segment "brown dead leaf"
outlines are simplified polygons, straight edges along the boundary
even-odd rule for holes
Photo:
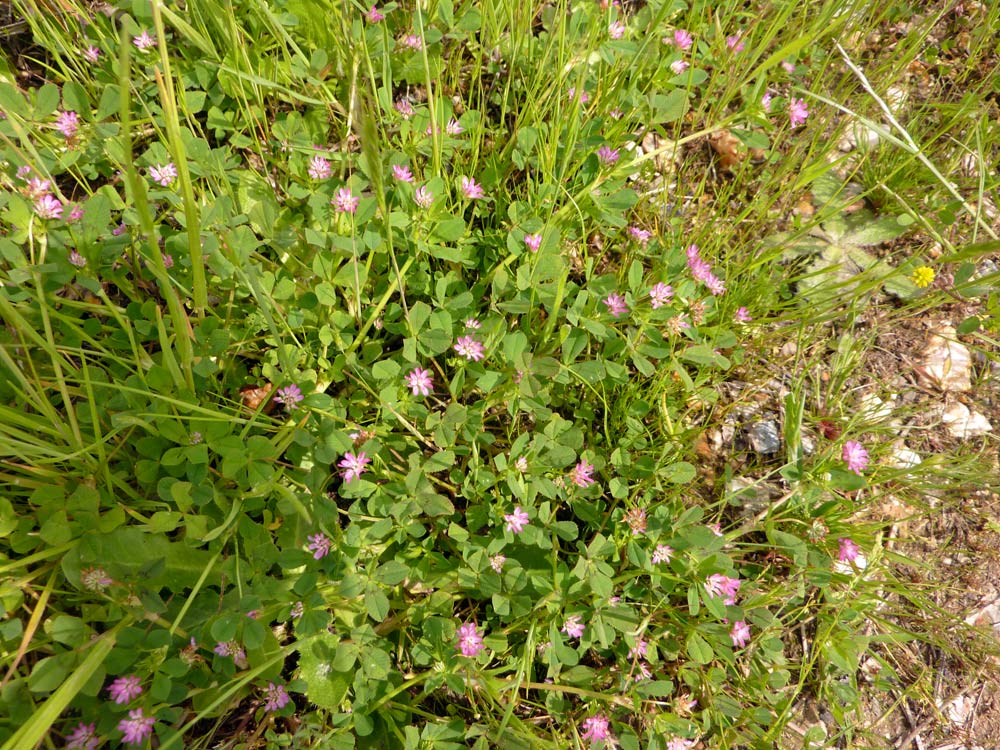
[[[742,142],[726,129],[722,129],[713,133],[709,137],[709,143],[719,158],[719,164],[722,169],[730,171],[747,157],[747,151]]]
[[[262,412],[269,414],[274,410],[275,406],[274,401],[269,400],[274,388],[273,384],[267,382],[264,386],[248,385],[241,387],[239,393],[244,407],[251,412],[255,412],[266,402]]]
[[[710,444],[707,433],[702,433],[698,438],[694,446],[695,453],[700,457],[706,460],[713,460],[716,458],[716,454]]]
[[[813,203],[811,193],[801,198],[797,203],[793,210],[793,214],[806,218],[812,217],[815,212],[815,207]]]

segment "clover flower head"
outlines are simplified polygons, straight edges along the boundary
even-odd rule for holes
[[[672,39],[672,43],[680,49],[685,51],[690,49],[693,44],[693,36],[687,31],[683,29],[675,29]]]
[[[370,9],[365,16],[367,21],[372,24],[376,24],[384,20],[385,16],[379,11],[375,5],[372,5]]]
[[[750,641],[750,629],[746,622],[741,620],[735,622],[730,632],[730,638],[734,647],[741,648],[745,646]]]
[[[844,563],[849,563],[853,562],[858,558],[860,551],[859,547],[851,538],[839,538],[838,541],[839,546],[838,557],[839,562]]]
[[[139,745],[152,734],[154,725],[156,720],[154,717],[146,717],[141,707],[129,711],[128,718],[121,720],[116,727],[123,733],[123,740],[126,744]]]
[[[413,116],[414,110],[410,102],[404,99],[399,99],[394,103],[394,107],[399,114],[405,119],[408,119]]]
[[[601,302],[607,307],[609,313],[614,317],[620,317],[628,313],[629,309],[624,297],[618,294],[611,294]]]
[[[626,28],[624,23],[620,21],[615,21],[609,25],[608,32],[610,39],[617,40],[622,38],[625,32]]]
[[[70,253],[68,257],[70,264],[78,268],[82,268],[86,266],[86,260],[78,251],[74,249]]]
[[[392,172],[395,179],[402,182],[409,183],[414,182],[414,177],[410,169],[407,165],[400,165],[394,164],[392,167]]]
[[[672,286],[659,282],[650,289],[649,294],[652,308],[657,309],[664,306],[669,303],[673,296],[673,290]]]
[[[406,377],[407,386],[411,389],[413,395],[420,395],[427,396],[432,392],[433,386],[433,382],[430,370],[417,367],[412,370]]]
[[[605,714],[601,713],[589,717],[583,721],[582,726],[583,730],[580,734],[581,739],[587,741],[591,747],[598,747],[605,746],[612,738],[609,726],[609,719]]]
[[[667,329],[670,334],[675,336],[680,334],[682,331],[691,329],[691,324],[685,318],[683,314],[679,314],[669,319],[666,324]]]
[[[28,180],[24,193],[30,198],[36,200],[42,197],[49,195],[50,191],[50,180],[35,177]]]
[[[670,64],[670,68],[675,75],[681,75],[690,67],[690,63],[685,60],[676,60]]]
[[[572,615],[566,619],[563,626],[560,631],[572,638],[580,638],[584,633],[585,627],[583,624],[579,615]]]
[[[278,390],[275,396],[275,401],[283,406],[289,411],[294,411],[299,403],[303,401],[304,397],[298,385],[293,383],[283,387]]]
[[[804,124],[809,114],[807,106],[803,99],[793,99],[789,102],[789,118],[791,127],[794,128]]]
[[[178,176],[177,170],[173,163],[169,162],[164,165],[154,165],[149,168],[149,173],[154,182],[164,187],[168,187]]]
[[[727,36],[726,41],[727,47],[735,53],[741,52],[746,48],[742,40],[743,31],[737,31],[735,34]]]
[[[191,666],[204,660],[202,658],[198,653],[198,644],[194,637],[192,637],[188,645],[182,648],[179,653],[179,656],[182,661],[189,666]]]
[[[458,639],[458,647],[464,657],[476,657],[484,648],[483,639],[474,623],[465,623],[460,626],[457,631]]]
[[[529,250],[533,252],[537,252],[541,246],[542,240],[542,235],[539,233],[535,233],[524,236],[524,243]]]
[[[609,166],[614,164],[620,159],[620,153],[618,149],[613,149],[606,145],[604,145],[598,149],[597,154],[599,161],[604,165]]]
[[[647,514],[644,508],[635,507],[628,510],[625,514],[623,519],[629,527],[633,536],[638,536],[646,532],[647,528]]]
[[[101,50],[97,46],[91,45],[87,49],[83,50],[82,55],[88,62],[95,63],[99,61]]]
[[[648,642],[641,638],[636,641],[635,647],[634,645],[628,652],[628,658],[632,660],[645,657],[648,651]]]
[[[737,594],[742,582],[737,578],[731,578],[722,574],[713,574],[706,579],[705,588],[710,597],[716,598],[723,597],[725,605],[731,605],[735,604]]]
[[[90,567],[81,569],[80,574],[81,583],[84,588],[93,591],[102,591],[113,584],[113,580],[102,567]]]
[[[463,176],[460,180],[460,188],[465,198],[469,200],[480,199],[485,197],[485,193],[481,185],[476,182],[473,178]]]
[[[79,127],[79,117],[75,111],[63,111],[58,114],[55,124],[55,128],[66,138],[69,139],[75,136]]]
[[[112,682],[108,689],[109,695],[116,704],[124,705],[130,702],[141,694],[142,690],[140,678],[135,675],[120,676]]]
[[[63,205],[58,199],[50,195],[44,195],[37,199],[34,205],[34,210],[37,216],[42,219],[57,219],[61,217],[63,210]]]
[[[658,544],[652,556],[652,562],[655,564],[668,563],[670,560],[673,553],[673,549],[670,546],[662,544]]]
[[[331,549],[331,541],[323,532],[308,536],[309,543],[306,548],[313,553],[314,559],[318,560],[328,555]]]
[[[308,172],[309,177],[314,180],[323,180],[329,178],[332,173],[330,162],[320,155],[314,155],[310,161]]]
[[[349,187],[342,187],[336,191],[334,198],[330,202],[337,212],[354,214],[356,211],[360,202],[360,197],[354,195]]]
[[[725,291],[725,287],[723,282],[713,273],[709,264],[700,257],[698,245],[691,244],[688,249],[687,253],[688,265],[693,277],[697,280],[705,284],[713,295],[722,295]]]
[[[66,750],[96,750],[101,743],[100,737],[96,733],[96,723],[87,724],[80,722],[70,735],[65,736],[66,744]]]
[[[628,650],[628,658],[634,660],[644,658],[649,650],[649,644],[645,639],[641,638],[636,641],[634,646]]]
[[[421,186],[415,191],[414,200],[418,207],[426,209],[430,207],[434,200],[434,194],[425,186]]]
[[[420,36],[413,34],[406,34],[400,40],[401,46],[413,50],[418,51],[423,48],[423,41]]]
[[[149,34],[148,30],[144,29],[140,35],[134,36],[132,42],[139,50],[144,51],[156,46],[156,39]]]
[[[592,476],[595,466],[584,461],[580,461],[570,473],[570,480],[578,487],[585,488],[595,483],[595,481]]]
[[[356,455],[348,451],[338,464],[338,467],[344,470],[341,475],[344,482],[347,483],[360,477],[367,469],[367,465],[371,463],[371,459],[367,456],[365,452],[360,452]]]
[[[515,534],[519,533],[528,525],[530,520],[528,515],[520,506],[516,506],[513,513],[503,516],[506,523],[505,529]]]
[[[274,712],[279,710],[289,703],[290,699],[285,687],[282,685],[269,682],[266,692],[266,701],[264,707],[266,712]]]
[[[860,476],[869,463],[869,454],[862,444],[856,441],[850,440],[844,444],[842,452],[842,459],[847,465],[848,470],[853,472]]]
[[[454,348],[457,353],[470,361],[478,361],[484,359],[485,355],[485,350],[484,345],[472,336],[465,336],[457,338]]]
[[[647,245],[652,236],[652,232],[641,228],[637,226],[629,226],[627,231],[630,236],[643,246]]]
[[[636,673],[633,679],[636,683],[641,680],[647,680],[652,678],[652,671],[648,663],[644,661],[640,661],[635,665]]]

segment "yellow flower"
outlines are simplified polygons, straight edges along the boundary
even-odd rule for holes
[[[923,265],[916,268],[912,274],[911,279],[916,286],[920,288],[924,288],[930,285],[934,280],[936,275],[934,270],[927,266]]]

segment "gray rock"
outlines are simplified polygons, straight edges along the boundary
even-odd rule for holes
[[[760,454],[774,454],[780,449],[781,441],[777,422],[773,420],[755,422],[750,428],[748,434],[749,441],[754,451]]]
[[[771,500],[771,496],[767,489],[755,480],[738,476],[731,479],[727,484],[728,503],[740,508],[740,516],[745,517],[759,513],[767,508]]]

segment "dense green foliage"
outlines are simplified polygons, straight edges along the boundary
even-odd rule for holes
[[[2,748],[85,744],[88,731],[115,747],[136,715],[156,718],[133,744],[167,749],[244,742],[246,747],[586,747],[606,744],[605,729],[625,749],[774,747],[804,694],[827,704],[848,740],[859,704],[858,665],[874,655],[883,688],[897,679],[878,645],[909,637],[879,617],[880,536],[854,516],[885,483],[905,483],[905,473],[876,463],[875,429],[838,393],[812,399],[810,376],[791,372],[779,397],[781,450],[745,452],[755,480],[740,485],[696,449],[703,430],[723,419],[721,383],[755,372],[776,323],[807,331],[817,320],[850,320],[853,302],[884,289],[921,306],[929,297],[906,277],[924,258],[863,259],[848,286],[821,267],[789,264],[810,226],[839,227],[848,192],[827,156],[822,120],[835,111],[809,94],[837,60],[829,40],[856,20],[836,2],[817,4],[808,23],[795,19],[797,3],[778,3],[773,23],[756,24],[732,3],[712,17],[709,3],[662,0],[603,9],[596,3],[434,2],[369,9],[303,0],[215,0],[185,7],[120,1],[112,14],[49,14],[26,2],[34,80],[0,76],[0,318],[0,482],[0,654],[7,670],[0,696]],[[673,163],[685,147],[727,127],[738,145],[733,178],[690,149],[696,170]],[[771,241],[782,188],[800,191],[815,183],[825,199],[812,226],[794,219]],[[877,244],[904,234],[914,214],[902,204],[847,222]],[[846,333],[831,345],[836,362],[850,363],[856,342]],[[137,676],[142,692],[122,694],[127,676]],[[756,485],[782,488],[760,505]],[[818,725],[804,741],[827,742]]]

